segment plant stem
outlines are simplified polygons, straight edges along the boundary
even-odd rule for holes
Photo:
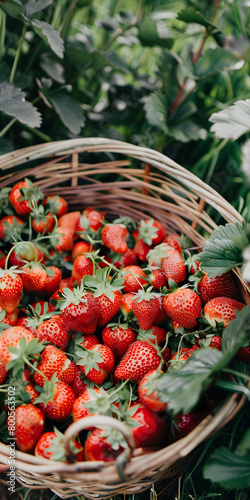
[[[65,39],[71,19],[72,19],[74,9],[76,6],[78,2],[78,0],[73,0],[69,7],[65,17],[58,31],[61,35],[62,39]]]
[[[249,376],[245,374],[229,368],[225,368],[224,367],[223,372],[226,372],[239,377],[240,378],[244,378],[242,379],[249,381],[250,383],[250,376]]]
[[[3,137],[5,134],[11,127],[16,121],[17,119],[14,117],[0,132],[0,137]]]
[[[6,14],[2,11],[0,11],[0,62],[5,52],[5,43],[6,25]]]
[[[27,26],[24,26],[19,44],[19,45],[14,61],[10,77],[10,83],[13,83],[16,71],[22,48],[22,47],[27,29]]]

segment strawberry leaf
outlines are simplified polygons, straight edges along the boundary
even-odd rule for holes
[[[202,252],[199,255],[199,260],[201,263],[201,267],[208,275],[210,277],[220,276],[222,274],[243,264],[242,252],[239,243],[243,238],[246,238],[246,227],[245,223],[241,224],[240,223],[232,224],[228,223],[224,226],[219,226],[206,242]]]
[[[249,452],[243,455],[229,450],[224,446],[222,446],[213,451],[203,470],[205,479],[209,479],[214,482],[219,483],[222,487],[227,488],[240,489],[249,487],[250,454]]]

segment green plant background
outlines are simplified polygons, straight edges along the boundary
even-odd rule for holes
[[[179,0],[175,1],[159,0],[60,0],[0,0],[0,154],[39,143],[75,137],[107,137],[153,148],[163,152],[207,182],[241,212],[245,213],[249,204],[250,164],[249,132],[250,128],[250,76],[249,72],[250,54],[249,0]],[[203,477],[204,465],[208,456],[222,444],[234,452],[249,425],[249,403],[234,421],[197,451],[180,483],[175,482],[167,488],[168,483],[138,497],[155,498],[156,492],[160,498],[184,499],[227,498],[247,500],[249,490],[236,487],[223,488],[215,474],[213,482]],[[29,498],[40,498],[36,492],[28,492]],[[244,449],[249,458],[249,436]],[[42,498],[53,496],[46,492]],[[243,101],[244,113],[239,101]]]

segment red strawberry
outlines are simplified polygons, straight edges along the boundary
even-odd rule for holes
[[[215,297],[206,303],[204,309],[204,315],[207,320],[211,326],[216,327],[216,323],[224,322],[224,328],[227,328],[231,320],[235,318],[235,309],[241,311],[245,305],[237,300],[227,297]]]
[[[55,432],[50,431],[45,433],[41,435],[37,443],[35,448],[34,453],[36,457],[41,457],[47,459],[51,459],[57,461],[66,461],[64,444],[64,434],[63,434],[55,428]],[[84,449],[82,445],[77,441],[72,439],[71,446],[74,454],[78,461],[84,461]]]
[[[114,357],[112,350],[107,346],[102,344],[98,344],[85,350],[81,353],[78,349],[76,352],[77,355],[81,356],[81,358],[77,363],[81,368],[82,373],[86,375],[87,378],[96,384],[101,385],[104,381],[114,369],[115,364]]]
[[[18,306],[20,302],[23,288],[23,282],[19,274],[12,272],[11,268],[6,271],[0,269],[0,306],[5,309],[7,313],[12,313]]]
[[[174,425],[170,428],[169,437],[171,441],[182,438],[191,432],[207,415],[207,411],[200,409],[193,409],[185,415],[181,413],[175,417]]]
[[[164,272],[160,269],[154,269],[151,272],[150,276],[149,274],[149,282],[154,289],[158,289],[158,290],[164,286],[167,286],[167,281],[166,283]]]
[[[114,354],[115,358],[122,358],[125,353],[130,345],[135,341],[136,337],[136,333],[129,327],[127,323],[123,324],[119,324],[109,325],[104,328],[102,335],[103,343],[111,349]]]
[[[160,399],[157,390],[157,384],[162,372],[160,372],[157,370],[152,370],[146,374],[140,382],[138,388],[138,395],[141,403],[151,410],[155,412],[164,412],[167,406],[167,403],[163,403]]]
[[[157,353],[156,349],[150,344],[146,341],[139,340],[132,343],[129,347],[116,369],[114,373],[114,378],[116,382],[119,381],[129,379],[130,381],[139,383],[145,374],[159,366],[161,360]]]
[[[65,252],[70,251],[73,247],[73,242],[72,229],[67,227],[68,226],[58,226],[56,230],[55,231],[58,236],[58,240],[55,244],[55,250],[58,252]],[[64,214],[66,215],[61,217],[64,217],[70,214]]]
[[[79,286],[83,276],[89,275],[93,275],[93,263],[89,258],[84,255],[81,255],[75,258],[72,271],[72,278],[73,284],[76,280],[78,284]]]
[[[12,236],[16,235],[20,235],[21,231],[23,228],[24,224],[22,220],[18,217],[16,216],[10,215],[4,217],[0,219],[0,240],[7,241],[11,239],[13,243],[13,241]]]
[[[55,373],[59,380],[68,384],[72,384],[74,380],[75,372],[75,363],[69,360],[65,353],[53,345],[48,344],[45,348],[41,356],[41,360],[38,364],[37,368],[42,373],[34,372],[33,379],[36,384],[43,387],[45,382],[45,376],[49,381]],[[41,375],[44,374],[44,377]]]
[[[80,332],[90,334],[95,332],[101,309],[99,301],[94,295],[93,293],[84,291],[82,287],[72,290],[68,289],[63,289],[63,301],[61,307],[62,312],[61,316],[64,324],[64,326],[67,331],[72,330],[76,332]]]
[[[7,376],[6,366],[5,363],[0,362],[0,385],[3,384],[3,383]]]
[[[156,294],[152,293],[149,288],[147,291],[143,290],[139,290],[137,294],[135,299],[132,304],[132,309],[135,317],[139,325],[142,330],[149,330],[152,325],[157,317],[160,311],[160,307],[158,299]]]
[[[135,293],[145,285],[148,284],[148,280],[146,279],[147,277],[143,270],[138,266],[132,265],[134,266],[128,266],[124,267],[121,273],[122,276],[125,280],[123,287],[123,292],[135,292]]]
[[[18,449],[24,452],[30,451],[35,445],[43,431],[45,422],[43,411],[32,404],[26,404],[20,406],[15,409],[15,418],[14,423],[15,429],[14,433],[15,433],[16,442]],[[13,420],[9,414],[7,421],[7,427],[10,429],[13,425]]]
[[[75,394],[76,399],[77,398],[80,396],[81,396],[88,386],[87,385],[84,381],[81,375],[82,375],[82,373],[79,365],[76,365],[75,377],[72,385],[71,386]]]
[[[164,276],[167,282],[170,278],[171,279],[176,283],[178,284],[184,281],[186,276],[186,270],[184,262],[182,256],[178,251],[175,251],[172,253],[167,257],[162,259],[161,261],[161,265]]]
[[[15,184],[12,189],[9,195],[9,200],[13,206],[15,210],[18,215],[25,215],[30,213],[32,209],[32,206],[34,206],[34,203],[31,204],[31,200],[30,196],[26,197],[21,193],[21,189],[26,188],[26,193],[30,187],[29,184],[25,179],[25,181],[21,181]],[[18,201],[22,198],[25,198],[21,201]]]
[[[60,283],[62,279],[62,273],[60,269],[58,267],[54,266],[50,266],[45,268],[46,272],[47,275],[45,284],[42,290],[42,294],[45,294],[49,296],[53,295],[53,293],[59,289]]]
[[[49,196],[48,196],[44,199],[43,204],[44,206],[49,208],[53,214],[54,214],[59,218],[67,212],[68,206],[67,202],[63,197],[55,195],[51,195]]]
[[[36,261],[40,263],[44,262],[44,256],[40,249],[36,248],[35,245],[31,244],[28,242],[22,241],[24,242],[20,242],[12,247],[11,251],[9,254],[9,264],[12,266],[17,266],[21,268],[26,262]]]
[[[166,433],[166,421],[164,417],[153,411],[148,408],[141,403],[137,404],[136,401],[130,408],[137,408],[133,416],[130,417],[132,421],[137,421],[140,425],[136,427],[132,427],[132,432],[134,439],[136,448],[141,447],[154,446],[160,443],[164,437]]]
[[[209,347],[219,349],[217,350],[221,350],[222,340],[222,338],[218,335],[214,335],[211,339],[209,346]]]
[[[169,367],[169,371],[175,371],[181,368],[183,365],[189,358],[193,353],[195,350],[199,349],[199,346],[195,345],[194,345],[190,348],[182,348],[176,352],[173,353],[170,358]]]
[[[115,461],[124,449],[124,439],[121,433],[118,432],[113,429],[110,429],[105,431],[101,429],[94,429],[91,433],[87,438],[85,442],[85,457],[87,461],[97,461],[110,462]]]
[[[129,233],[125,226],[120,225],[116,224],[108,224],[102,229],[101,236],[104,245],[112,251],[116,253],[122,254],[126,252],[128,248],[127,244],[125,240]]]
[[[30,381],[30,371],[26,369],[24,369],[24,370],[23,376],[24,382],[28,382],[28,384],[25,384],[25,391],[29,394],[30,398],[30,403],[34,403],[39,396],[39,392],[36,390],[34,385],[33,382]]]
[[[88,233],[90,229],[91,230],[95,232],[99,230],[103,226],[104,218],[104,214],[95,210],[94,208],[88,207],[82,213],[79,220],[77,221],[75,229],[77,233],[83,233],[81,236],[84,238],[84,232]]]
[[[55,225],[55,219],[52,213],[52,212],[47,213],[41,212],[37,210],[32,213],[32,229],[37,233],[50,234],[53,229]]]
[[[37,291],[41,291],[43,290],[47,280],[47,274],[44,268],[40,265],[34,262],[35,263],[31,263],[23,268],[22,269],[22,273],[21,275],[24,289],[28,292]]]
[[[175,233],[167,235],[164,239],[163,242],[163,243],[167,243],[170,246],[174,248],[175,248],[180,254],[182,250],[180,245],[178,241],[178,239],[181,237],[177,234]]]
[[[137,337],[138,340],[146,340],[152,344],[154,345],[157,344],[159,345],[166,341],[167,330],[161,327],[153,325],[152,324],[149,330],[139,330],[139,333]]]
[[[7,329],[3,331],[0,337],[0,361],[6,365],[12,360],[18,356],[12,353],[11,354],[7,347],[19,347],[20,341],[24,336],[28,344],[34,337],[32,333],[27,329],[20,326],[15,326]]]
[[[19,309],[16,309],[10,313],[5,313],[5,315],[1,321],[2,322],[7,324],[11,326],[15,326],[17,323],[18,317],[19,311],[20,313]],[[4,310],[1,307],[0,306],[0,312]]]
[[[72,249],[71,255],[72,261],[73,263],[77,257],[85,254],[90,252],[91,251],[91,247],[90,243],[83,241],[78,241],[80,242],[75,243]]]
[[[160,310],[159,313],[154,321],[155,325],[159,325],[166,322],[169,318],[169,316],[168,316],[163,308],[163,297],[160,293],[157,298],[158,298],[159,306]]]
[[[45,415],[46,416],[53,420],[62,421],[66,419],[71,415],[75,399],[75,395],[73,390],[67,383],[63,382],[56,382],[55,385],[54,393],[51,398],[47,403],[48,404],[43,403],[39,403],[39,406]]]
[[[229,297],[234,299],[237,298],[238,294],[237,288],[234,279],[233,273],[230,271],[219,276],[215,277],[208,277],[206,273],[201,280],[198,285],[198,290],[200,294],[202,302],[206,303],[213,298],[222,296],[223,297]]]
[[[74,211],[76,212],[72,212],[66,213],[59,218],[58,221],[58,226],[59,228],[63,228],[68,231],[68,234],[72,237],[73,237],[75,233],[75,229],[77,221],[80,219],[81,213],[78,211]]]
[[[124,317],[127,318],[128,314],[132,311],[132,305],[133,301],[135,298],[135,294],[133,293],[124,293],[122,296],[120,306],[120,308],[122,312]]]
[[[250,346],[247,346],[240,348],[237,353],[238,357],[242,360],[247,363],[250,363]]]
[[[74,401],[72,412],[74,421],[76,421],[82,418],[86,417],[90,415],[88,407],[84,406],[86,405],[84,404],[90,401],[94,401],[94,397],[87,387],[86,390]],[[97,388],[92,389],[98,394],[100,394],[100,390]],[[92,415],[97,414],[95,413],[91,413]]]
[[[201,316],[201,302],[200,298],[198,294],[192,290],[187,288],[180,288],[175,291],[164,297],[163,302],[163,308],[168,315],[181,326],[188,329],[192,329],[196,327],[198,323],[197,318]]]
[[[60,347],[65,352],[69,339],[69,335],[65,329],[64,329],[62,317],[58,315],[54,315],[49,319],[41,323],[37,328],[37,335],[40,341],[49,341],[52,345]]]
[[[134,251],[139,260],[143,262],[147,262],[147,256],[148,252],[154,247],[151,245],[146,245],[148,244],[144,242],[143,239],[138,239],[135,244],[134,247]]]
[[[156,245],[160,244],[163,240],[166,234],[165,228],[163,226],[160,222],[154,219],[151,219],[147,220],[143,220],[139,223],[138,227],[139,231],[139,238],[143,240],[147,245]]]
[[[126,252],[122,254],[117,254],[117,256],[113,257],[113,262],[118,269],[119,269],[123,266],[136,265],[137,263],[137,258],[136,254],[134,250],[130,248],[128,248]]]

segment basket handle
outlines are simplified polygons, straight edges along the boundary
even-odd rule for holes
[[[116,465],[118,473],[122,481],[124,482],[128,481],[124,472],[124,467],[130,459],[132,455],[135,445],[133,436],[131,430],[128,426],[121,422],[109,416],[96,415],[82,418],[72,423],[67,429],[64,434],[64,440],[63,444],[65,449],[65,454],[67,462],[72,463],[77,461],[76,457],[71,450],[70,444],[71,440],[75,438],[82,430],[91,428],[95,427],[102,428],[106,427],[115,429],[121,432],[125,439],[128,445],[128,448],[125,448],[123,452],[119,455],[114,463]]]

